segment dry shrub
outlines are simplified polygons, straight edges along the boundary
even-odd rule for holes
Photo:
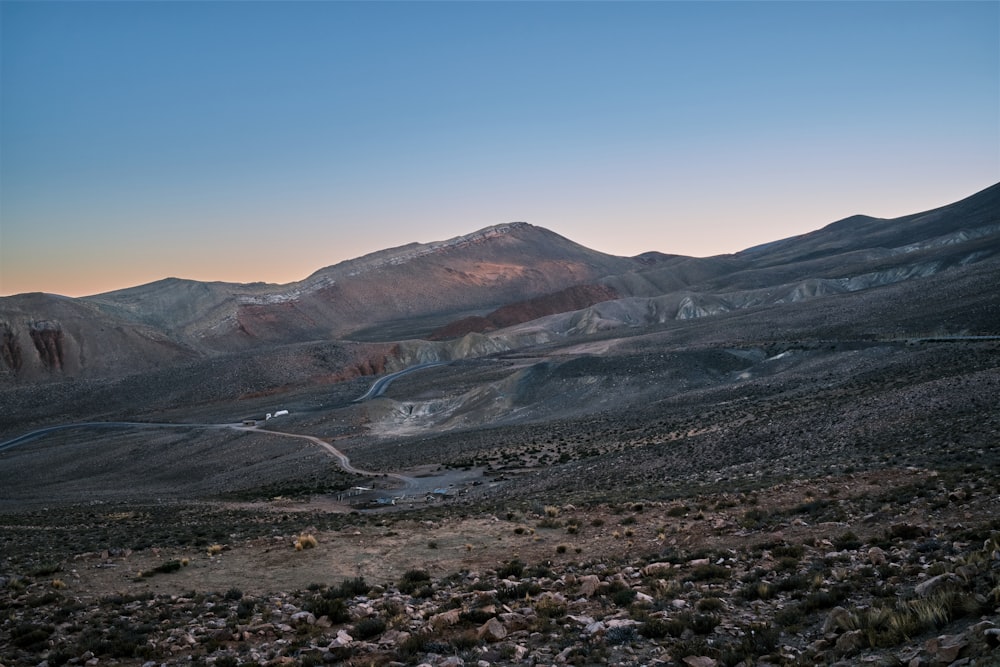
[[[294,544],[295,551],[300,551],[316,547],[318,543],[317,539],[312,534],[304,533],[299,535]]]

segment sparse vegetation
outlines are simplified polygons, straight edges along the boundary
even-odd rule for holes
[[[301,551],[308,549],[315,548],[318,544],[317,538],[311,534],[302,533],[297,537],[293,545],[296,551]]]

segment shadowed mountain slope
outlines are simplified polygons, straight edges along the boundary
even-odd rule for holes
[[[275,344],[350,336],[353,331],[392,321],[481,310],[559,290],[630,269],[636,262],[590,250],[546,230],[522,222],[486,228],[475,233],[436,243],[408,245],[378,252],[319,270],[301,282],[285,285],[201,283],[173,279],[87,298],[107,312],[166,330],[170,335],[214,350],[233,350],[268,343]]]
[[[193,350],[175,341],[155,327],[123,321],[82,300],[41,293],[30,293],[0,299],[0,379],[4,378],[31,381],[53,377],[71,379],[86,375],[96,365],[104,375],[124,375],[184,363],[197,356]]]
[[[586,334],[627,326],[643,326],[719,315],[727,312],[852,293],[929,276],[1000,257],[1000,183],[955,204],[889,221],[855,215],[811,233],[748,249],[734,255],[698,258],[647,253],[637,258],[639,268],[602,279],[599,283],[624,298],[611,302],[603,298],[575,313],[527,327],[535,333],[555,322],[560,335]],[[437,335],[459,335],[468,331],[491,331],[498,323],[488,320],[455,322],[438,330]],[[936,329],[933,310],[917,308],[909,319],[925,320],[917,326],[920,331]],[[547,313],[536,311],[539,316],[571,311],[571,307],[559,308],[557,300],[551,300]],[[524,312],[531,303],[546,303],[545,299],[507,306],[507,310]],[[526,317],[511,325],[530,321]]]

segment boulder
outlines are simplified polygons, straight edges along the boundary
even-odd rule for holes
[[[954,573],[943,573],[943,574],[932,577],[916,585],[914,591],[918,596],[926,598],[948,587],[959,583],[959,579]]]
[[[345,630],[341,629],[338,632],[336,637],[332,640],[328,646],[328,649],[332,651],[336,649],[344,648],[350,645],[353,641],[353,639]]]
[[[460,619],[460,610],[456,609],[452,609],[447,611],[436,614],[430,617],[429,622],[432,628],[439,630],[446,627],[452,626],[458,623]]]
[[[851,615],[845,608],[838,606],[832,609],[828,614],[824,622],[821,632],[825,635],[833,632],[834,633],[842,631],[848,628]]]
[[[925,650],[931,655],[931,664],[949,665],[957,660],[962,652],[968,644],[967,638],[963,635],[943,635],[927,641],[924,646]]]
[[[496,618],[491,618],[477,630],[477,637],[488,642],[496,642],[504,639],[507,635],[507,631],[503,624]]]
[[[378,646],[402,646],[410,637],[410,633],[393,629],[389,629],[382,634],[378,641]]]
[[[884,550],[876,546],[868,550],[868,561],[874,566],[879,566],[887,564],[887,558]]]
[[[580,593],[586,597],[591,597],[596,593],[600,586],[600,578],[596,575],[586,575],[581,577],[580,578]]]
[[[310,625],[315,625],[317,621],[315,616],[311,612],[305,611],[300,611],[292,614],[291,619],[295,626]]]
[[[864,645],[864,637],[861,630],[850,630],[841,635],[837,640],[835,646],[835,650],[842,655],[851,655],[861,649]]]
[[[690,656],[683,658],[683,663],[689,667],[716,667],[718,663],[715,659],[707,656]]]
[[[642,568],[642,574],[646,576],[657,577],[670,573],[673,568],[672,564],[668,562],[657,562],[649,564]]]
[[[499,617],[504,626],[513,632],[530,629],[531,623],[525,614],[514,612],[506,612],[500,614]]]
[[[566,618],[584,626],[594,623],[595,619],[589,616],[585,615],[577,615],[569,614]]]

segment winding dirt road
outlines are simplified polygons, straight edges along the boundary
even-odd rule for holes
[[[332,444],[313,436],[270,430],[264,430],[254,426],[241,426],[230,426],[236,430],[264,433],[306,440],[321,447],[338,460],[343,470],[353,474],[372,477],[384,477],[396,479],[403,483],[405,488],[412,489],[417,487],[417,483],[414,478],[397,473],[382,473],[358,469],[352,465],[348,456],[336,448]]]

